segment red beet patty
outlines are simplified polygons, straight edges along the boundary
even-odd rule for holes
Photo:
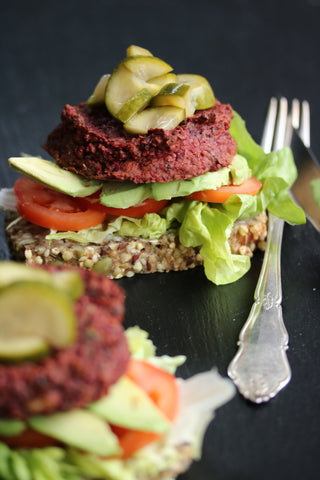
[[[237,144],[228,131],[233,114],[231,106],[217,102],[215,106],[206,110],[198,111],[175,128],[170,130],[152,129],[145,135],[133,135],[126,133],[121,123],[112,117],[104,107],[88,108],[84,102],[76,106],[66,105],[61,116],[61,122],[49,136],[43,148],[64,168],[78,173],[86,177],[104,180],[112,179],[121,180],[130,180],[136,183],[166,182],[194,177],[209,171],[215,171],[230,164],[237,150]]]
[[[79,273],[85,284],[84,294],[75,303],[75,309],[78,320],[78,335],[75,343],[66,349],[54,351],[51,355],[34,363],[25,363],[14,365],[0,365],[0,418],[16,418],[25,419],[36,414],[48,414],[82,407],[106,394],[109,388],[126,370],[130,355],[122,323],[124,315],[124,292],[115,282],[106,277],[91,271],[79,269]],[[58,267],[44,267],[50,270]]]

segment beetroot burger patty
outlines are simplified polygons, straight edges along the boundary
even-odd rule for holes
[[[230,164],[237,151],[236,143],[229,133],[230,122],[232,118],[232,106],[218,103],[210,109],[198,111],[191,117],[187,118],[176,128],[169,130],[155,129],[144,135],[132,135],[125,132],[121,123],[112,117],[104,107],[91,108],[82,103],[77,106],[66,105],[61,116],[62,121],[49,136],[43,148],[64,168],[85,176],[102,180],[114,179],[119,180],[130,180],[136,183],[163,182],[191,178],[210,171],[215,171]]]
[[[79,273],[86,284],[84,293],[75,303],[75,309],[78,320],[78,335],[75,343],[66,349],[54,351],[51,355],[37,362],[12,365],[0,365],[0,418],[18,418],[25,419],[36,414],[48,414],[82,407],[106,394],[109,388],[126,370],[129,358],[129,352],[126,339],[122,325],[124,314],[124,294],[118,285],[107,277],[101,276],[94,272],[79,269]],[[45,267],[52,270],[58,267]]]

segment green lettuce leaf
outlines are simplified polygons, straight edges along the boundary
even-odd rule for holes
[[[247,211],[245,217],[255,215],[266,209],[275,215],[290,223],[299,225],[306,222],[306,218],[302,209],[294,203],[290,197],[289,190],[297,177],[297,171],[291,149],[289,147],[285,147],[276,152],[266,154],[263,150],[253,139],[247,130],[245,123],[238,113],[234,111],[234,116],[231,122],[230,133],[237,142],[238,148],[238,153],[246,158],[254,176],[262,182],[263,187],[255,198],[255,201]]]
[[[167,371],[172,374],[175,374],[177,368],[183,364],[186,360],[186,356],[182,355],[172,356],[167,355],[157,356],[156,353],[156,348],[149,336],[148,332],[142,329],[138,326],[134,326],[126,329],[125,334],[127,338],[129,349],[132,357],[138,359],[147,361],[152,364],[157,366],[162,369]]]

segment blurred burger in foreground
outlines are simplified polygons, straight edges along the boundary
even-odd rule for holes
[[[87,270],[53,266],[37,268],[11,262],[0,262],[0,477],[4,480],[62,479],[69,480],[101,479],[116,480],[142,480],[171,479],[187,469],[192,461],[201,457],[201,444],[206,427],[213,418],[214,410],[233,397],[234,387],[230,381],[221,377],[215,370],[199,374],[186,380],[176,378],[174,374],[177,367],[185,361],[185,357],[156,356],[154,346],[146,332],[135,326],[125,331],[122,325],[124,314],[124,292],[112,279]]]

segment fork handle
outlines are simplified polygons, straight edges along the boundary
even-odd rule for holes
[[[248,318],[240,333],[238,352],[229,366],[228,373],[244,397],[256,403],[264,402],[275,396],[291,379],[291,371],[286,354],[288,346],[288,335],[283,321],[281,304],[282,300],[280,266],[280,255],[284,222],[280,219],[269,213],[268,239],[262,267],[255,292],[255,300]]]

